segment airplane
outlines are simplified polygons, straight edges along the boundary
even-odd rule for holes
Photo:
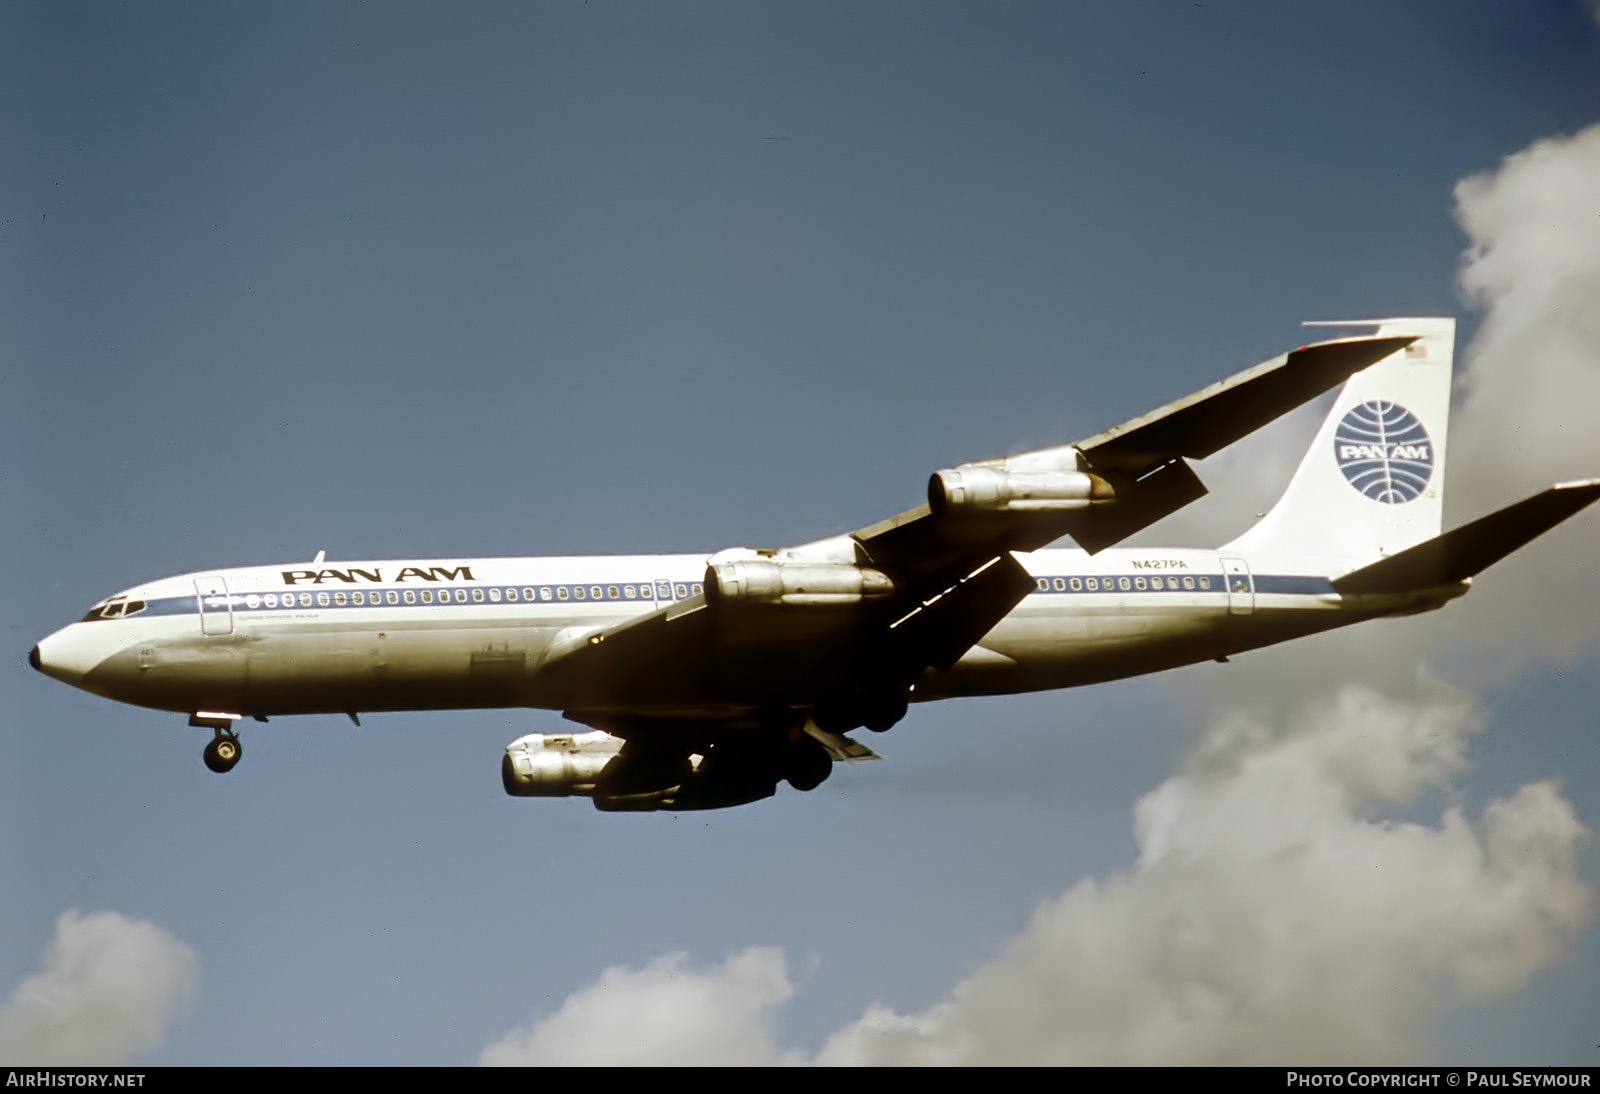
[[[527,734],[505,748],[502,785],[514,797],[587,797],[604,812],[722,808],[772,797],[780,780],[803,792],[822,784],[837,762],[878,758],[848,732],[887,730],[907,715],[909,703],[1087,685],[1212,660],[1357,622],[1434,610],[1467,592],[1473,576],[1600,498],[1600,478],[1566,482],[1440,535],[1455,326],[1452,318],[1400,318],[1325,325],[1376,327],[1374,333],[1305,345],[1078,443],[952,466],[930,476],[926,504],[859,530],[788,548],[730,548],[712,554],[331,562],[320,551],[312,561],[191,573],[139,584],[104,599],[30,650],[31,666],[56,679],[109,699],[189,715],[189,725],[213,731],[203,759],[212,772],[228,772],[241,757],[238,723],[283,715],[400,711],[519,707],[557,710],[585,731]],[[1208,492],[1188,461],[1206,457],[1340,383],[1344,385],[1279,502],[1245,534],[1218,549],[1118,547],[1118,543]]]

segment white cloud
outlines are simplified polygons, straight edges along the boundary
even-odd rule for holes
[[[1451,490],[1473,517],[1556,481],[1600,475],[1600,433],[1593,425],[1593,407],[1600,402],[1600,184],[1600,125],[1565,139],[1540,141],[1506,160],[1496,171],[1465,180],[1456,188],[1457,216],[1471,242],[1461,275],[1468,297],[1484,309],[1483,324],[1465,355],[1464,395],[1452,427]],[[1589,513],[1531,547],[1520,565],[1494,569],[1473,594],[1479,608],[1494,617],[1501,633],[1516,632],[1519,654],[1570,657],[1594,638],[1600,579],[1591,564],[1597,516]]]
[[[1534,784],[1492,804],[1476,822],[1451,809],[1430,825],[1368,815],[1378,803],[1403,804],[1460,767],[1464,739],[1477,725],[1469,706],[1395,703],[1365,689],[1348,688],[1281,731],[1236,716],[1213,729],[1190,768],[1147,795],[1135,809],[1140,856],[1133,868],[1103,880],[1084,880],[1042,907],[1007,951],[972,975],[935,1008],[909,1017],[878,1006],[830,1038],[817,1058],[824,1063],[1016,1064],[1031,1063],[1261,1064],[1417,1061],[1425,1054],[1428,1023],[1452,1002],[1502,997],[1550,962],[1590,915],[1591,897],[1575,870],[1574,853],[1585,830],[1552,784]]]
[[[192,994],[199,977],[199,962],[191,949],[155,924],[106,911],[84,913],[69,909],[58,918],[39,971],[22,982],[0,1013],[0,1061],[10,1065],[116,1066],[160,1043],[180,1008]]]
[[[485,1048],[478,1061],[486,1066],[535,1065],[746,1065],[779,1062],[773,1028],[779,1006],[793,994],[783,953],[775,948],[751,948],[728,958],[722,965],[707,969],[694,969],[684,953],[665,954],[640,970],[617,966],[605,970],[595,984],[570,995],[556,1013],[507,1035]]]

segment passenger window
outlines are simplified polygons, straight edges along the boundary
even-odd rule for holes
[[[573,589],[574,598],[578,600],[582,600],[586,598],[586,593],[584,587],[580,586],[575,586]]]
[[[1198,579],[1201,589],[1210,589],[1210,581],[1208,576],[1202,576]]]
[[[501,590],[498,588],[491,588],[488,592],[490,601],[498,603],[501,599]]]
[[[406,604],[414,604],[416,595],[414,590],[408,589],[403,592],[403,599]]]
[[[1192,590],[1194,587],[1194,577],[1186,576],[1182,578],[1183,588],[1187,590]]]
[[[1053,588],[1058,592],[1065,591],[1067,587],[1066,579],[1058,577],[1053,580]]]
[[[474,602],[482,602],[484,599],[484,591],[480,588],[474,588],[472,591],[472,598]]]
[[[697,582],[691,584],[692,593],[697,596],[702,594],[703,590],[702,584]]]
[[[1049,591],[1050,584],[1048,578],[1038,578],[1036,581],[1036,587],[1038,591],[1043,592]]]
[[[364,606],[366,598],[364,593],[360,591],[356,591],[351,594],[351,599],[353,604],[359,606]]]
[[[539,593],[541,601],[548,601],[552,599],[552,593],[550,587],[541,587]]]
[[[425,589],[420,592],[420,599],[423,604],[431,604],[433,600],[433,594],[431,590]]]
[[[664,600],[669,599],[672,594],[670,584],[662,581],[656,584],[656,598]]]
[[[635,587],[631,585],[626,585],[623,589],[624,598],[630,600],[635,599]]]
[[[677,599],[685,599],[689,595],[685,584],[681,583],[677,583],[674,587],[674,592]]]
[[[328,606],[330,602],[330,595],[325,592],[320,592],[316,594],[316,601],[319,606]]]
[[[1141,576],[1134,578],[1135,589],[1144,590],[1147,586],[1147,582],[1145,578]]]
[[[1126,577],[1122,577],[1118,579],[1117,587],[1124,592],[1130,589],[1130,580]]]
[[[1099,578],[1091,577],[1086,579],[1086,583],[1088,591],[1098,591],[1099,585]]]
[[[567,600],[569,597],[569,593],[567,587],[563,586],[557,588],[557,594],[559,599],[563,601]]]
[[[467,595],[466,590],[457,588],[454,592],[454,598],[457,603],[467,603]]]
[[[1073,592],[1082,591],[1082,580],[1077,577],[1070,578],[1070,587]]]
[[[513,602],[518,601],[518,590],[515,588],[508,588],[505,593],[506,599]]]
[[[344,606],[347,602],[348,598],[348,594],[343,591],[337,591],[334,595],[334,603],[339,606]],[[247,603],[253,598],[247,598]]]
[[[591,599],[598,600],[602,599],[602,590],[600,586],[597,585],[591,586],[589,590]]]
[[[620,599],[620,593],[617,586],[608,586],[606,591],[607,599],[614,600]]]

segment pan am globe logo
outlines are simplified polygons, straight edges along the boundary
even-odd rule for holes
[[[1418,497],[1430,481],[1434,463],[1431,441],[1422,424],[1412,412],[1394,402],[1371,400],[1352,408],[1337,426],[1334,442],[1336,461],[1347,480],[1366,497],[1387,504],[1406,503]]]

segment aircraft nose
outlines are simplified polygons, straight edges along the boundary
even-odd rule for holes
[[[38,641],[28,654],[28,661],[31,666],[46,675],[77,687],[84,675],[105,658],[106,652],[98,649],[84,639],[94,639],[94,635],[84,636],[67,627]]]

